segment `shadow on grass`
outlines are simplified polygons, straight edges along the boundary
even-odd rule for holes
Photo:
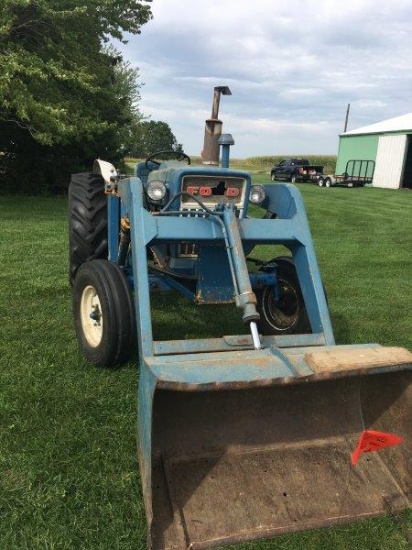
[[[249,331],[242,322],[242,312],[232,304],[210,305],[197,306],[177,293],[171,292],[152,296],[152,318],[154,338],[164,340],[203,338],[212,338],[230,334],[245,334]]]

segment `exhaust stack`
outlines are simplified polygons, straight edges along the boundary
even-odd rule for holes
[[[203,159],[203,164],[208,165],[219,165],[219,147],[218,140],[222,132],[222,121],[218,119],[220,99],[221,95],[232,95],[231,91],[228,86],[218,86],[214,88],[214,92],[211,117],[205,121],[205,131],[203,151],[202,151],[201,155]]]

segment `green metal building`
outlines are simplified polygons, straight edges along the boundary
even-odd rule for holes
[[[338,155],[336,169],[336,174],[341,175],[346,171],[347,163],[354,160],[369,160],[375,162],[373,175],[372,186],[396,189],[403,187],[412,188],[412,112],[404,115],[383,121],[351,131],[346,132],[340,135]],[[370,163],[371,171],[373,165]]]

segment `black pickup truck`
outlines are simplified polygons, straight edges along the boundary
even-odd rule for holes
[[[273,167],[271,171],[271,177],[272,181],[281,180],[291,181],[293,183],[300,181],[312,181],[315,176],[323,173],[323,166],[317,165],[311,165],[308,159],[300,158],[286,158],[280,162],[277,166]]]

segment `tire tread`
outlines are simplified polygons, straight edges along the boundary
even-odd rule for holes
[[[79,173],[72,176],[69,188],[69,280],[72,285],[78,270],[83,263],[95,259],[106,259],[108,255],[108,241],[107,198],[104,191],[104,181],[101,175],[88,173]]]
[[[87,360],[101,367],[116,367],[128,361],[135,346],[136,336],[134,306],[129,285],[123,272],[118,265],[107,260],[101,260],[97,259],[83,264],[79,269],[74,282],[73,306],[76,334],[79,346]],[[89,284],[95,287],[99,295],[101,305],[108,310],[104,312],[103,323],[103,340],[95,349],[89,346],[84,336],[79,313],[80,303],[83,290]]]

